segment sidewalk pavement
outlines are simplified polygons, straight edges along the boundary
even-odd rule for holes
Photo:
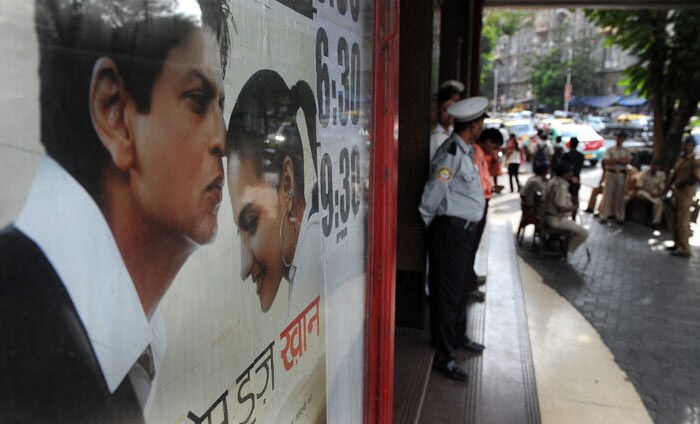
[[[533,229],[528,230],[523,247],[518,249],[518,254],[543,277],[545,283],[561,294],[585,316],[599,333],[635,386],[654,421],[660,423],[700,423],[700,303],[700,246],[692,247],[693,255],[689,260],[671,256],[663,249],[672,236],[668,231],[654,232],[651,228],[631,223],[602,225],[590,215],[581,214],[582,224],[589,229],[589,238],[586,244],[592,253],[589,263],[583,248],[569,256],[568,260],[541,258],[529,248]],[[497,196],[492,213],[495,219],[510,219],[516,229],[520,198],[515,194]]]

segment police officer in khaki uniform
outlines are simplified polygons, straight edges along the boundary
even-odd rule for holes
[[[434,367],[453,380],[466,381],[466,374],[457,364],[453,355],[454,349],[483,350],[483,345],[470,341],[466,336],[466,300],[472,272],[468,269],[469,255],[475,254],[475,230],[483,214],[485,202],[478,169],[474,164],[472,143],[482,132],[488,101],[483,97],[474,97],[456,102],[447,111],[454,119],[454,131],[438,150],[432,160],[430,177],[425,186],[419,210],[428,229],[428,237],[431,338],[436,353]]]
[[[632,193],[625,197],[625,205],[633,198],[638,197],[650,202],[653,206],[652,226],[658,226],[661,222],[664,204],[661,197],[667,192],[664,189],[666,185],[666,175],[661,169],[661,162],[658,160],[653,160],[648,168],[636,176],[635,188]]]
[[[690,230],[690,208],[693,202],[693,197],[696,191],[696,184],[698,181],[699,170],[700,164],[694,154],[695,142],[692,137],[687,137],[684,141],[682,154],[678,159],[670,177],[667,188],[673,187],[673,195],[675,206],[676,225],[674,231],[674,244],[670,249],[673,255],[688,258],[691,254],[689,242]]]
[[[623,143],[627,136],[626,132],[619,131],[615,134],[616,138],[616,146],[606,150],[605,157],[606,171],[607,175],[604,188],[604,197],[602,210],[600,214],[600,219],[601,223],[605,222],[609,216],[614,215],[618,223],[622,224],[625,218],[624,203],[625,185],[627,173],[627,166],[631,161],[631,154],[629,150],[623,147]]]
[[[545,225],[554,228],[569,231],[570,235],[568,248],[569,252],[573,252],[585,241],[588,236],[588,231],[581,226],[570,219],[572,211],[578,208],[572,202],[569,186],[572,175],[571,164],[564,162],[557,165],[554,170],[556,177],[550,180],[547,184],[545,194]]]

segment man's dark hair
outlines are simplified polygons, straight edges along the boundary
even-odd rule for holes
[[[475,123],[481,119],[483,119],[483,117],[479,117],[479,118],[469,121],[465,121],[461,122],[455,121],[453,125],[453,130],[454,132],[459,133],[466,130],[470,128],[471,125]]]
[[[456,87],[449,85],[448,85],[439,90],[437,97],[438,103],[442,103],[451,99],[456,95],[459,95],[460,93]]]
[[[488,128],[483,130],[477,140],[478,144],[482,144],[486,142],[489,142],[495,145],[499,146],[503,144],[503,137],[499,130],[495,128]]]
[[[109,57],[114,61],[122,78],[126,90],[133,99],[139,112],[146,113],[150,111],[152,88],[160,73],[167,54],[186,39],[194,29],[206,25],[214,32],[219,43],[222,69],[226,69],[229,44],[229,29],[230,11],[226,0],[198,0],[202,16],[186,15],[175,7],[179,2],[172,0],[122,0],[100,1],[56,0],[36,0],[35,27],[39,44],[40,74],[41,141],[48,155],[52,157],[99,201],[99,183],[102,169],[109,158],[108,152],[99,140],[91,122],[89,107],[89,93],[93,68],[99,57]]]
[[[545,175],[548,173],[550,168],[548,163],[544,162],[540,163],[539,163],[534,166],[534,173],[537,175],[541,175],[539,176]]]
[[[572,137],[569,142],[571,150],[575,150],[579,143],[579,139],[578,141],[577,137]]]
[[[568,173],[572,173],[572,166],[567,162],[560,162],[554,167],[554,171],[556,175],[561,177]]]
[[[279,74],[270,70],[261,70],[252,75],[241,90],[230,118],[226,146],[227,155],[236,154],[240,156],[241,160],[248,161],[252,164],[257,177],[262,178],[267,174],[279,177],[282,171],[284,159],[289,156],[294,166],[294,177],[300,195],[304,195],[304,162],[303,143],[297,124],[297,111],[301,108],[305,119],[312,155],[315,161],[317,144],[316,139],[316,108],[313,92],[306,82],[299,81],[290,89]],[[275,187],[279,187],[281,177],[274,181]]]

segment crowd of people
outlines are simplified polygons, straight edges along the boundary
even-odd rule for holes
[[[641,171],[632,164],[632,153],[622,145],[627,135],[620,131],[616,136],[616,146],[606,150],[603,166],[604,172],[597,187],[594,187],[585,212],[593,214],[598,217],[600,222],[605,224],[610,217],[614,217],[618,224],[623,225],[625,221],[627,205],[633,199],[641,199],[650,203],[652,210],[651,225],[658,230],[665,216],[673,230],[674,244],[668,247],[672,255],[687,258],[691,255],[689,241],[690,235],[691,207],[697,203],[694,199],[700,168],[700,161],[694,156],[695,142],[691,136],[683,140],[681,152],[674,166],[667,175],[662,168],[662,163],[656,159],[652,160],[649,166]],[[597,200],[602,193],[602,200]]]
[[[521,194],[524,213],[541,217],[541,225],[566,232],[568,236],[568,251],[573,252],[583,245],[588,236],[588,230],[576,222],[584,156],[577,148],[580,141],[571,137],[567,150],[559,136],[551,144],[546,129],[541,129],[532,139],[530,150],[534,175],[521,188],[520,169],[526,158],[524,148],[514,134],[508,134],[504,127],[483,129],[488,101],[485,97],[461,98],[465,87],[454,80],[442,84],[436,99],[430,143],[430,173],[422,194],[419,210],[427,230],[428,282],[430,301],[431,340],[435,351],[434,367],[453,380],[465,381],[467,377],[454,358],[454,350],[466,350],[479,353],[486,347],[466,336],[466,306],[470,298],[483,301],[485,295],[477,288],[486,282],[486,277],[477,275],[474,268],[476,254],[485,227],[490,197],[504,188],[497,183],[501,163],[497,153],[505,143],[504,160],[508,171],[510,190]],[[586,212],[593,212],[598,194],[604,194],[597,213],[603,223],[613,216],[620,225],[625,221],[625,205],[633,198],[641,198],[651,202],[653,209],[653,224],[659,226],[666,203],[674,203],[675,223],[673,255],[690,257],[689,238],[690,209],[698,176],[698,163],[693,154],[695,144],[692,138],[685,139],[682,153],[668,179],[657,160],[642,172],[633,172],[631,152],[622,145],[627,136],[623,131],[616,133],[616,145],[606,151],[603,166],[604,172],[599,186],[594,189]],[[671,202],[664,200],[669,190],[673,193]]]
[[[632,152],[622,145],[628,136],[623,130],[615,133],[615,146],[607,149],[602,163],[603,173],[598,186],[593,188],[585,213],[594,213],[604,225],[612,217],[620,225],[624,225],[628,203],[633,199],[638,198],[650,203],[652,211],[651,223],[654,229],[659,229],[666,209],[666,216],[674,230],[674,244],[669,247],[673,255],[688,258],[691,253],[688,240],[690,235],[690,215],[700,164],[694,155],[695,142],[690,136],[684,140],[682,151],[675,166],[668,175],[662,170],[661,162],[656,158],[642,171],[632,165],[633,157]],[[540,215],[546,226],[568,231],[570,238],[568,249],[574,252],[585,240],[588,232],[575,220],[579,205],[580,174],[584,160],[583,155],[577,151],[578,141],[575,137],[570,140],[569,150],[564,153],[559,139],[553,147],[547,140],[547,135],[540,130],[534,138],[533,171],[535,176],[530,179],[521,191],[524,213],[534,216]],[[535,192],[542,193],[542,207],[537,211]],[[603,198],[598,201],[599,194]]]

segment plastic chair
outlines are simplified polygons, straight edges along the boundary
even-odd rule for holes
[[[535,238],[538,234],[537,227],[543,223],[543,216],[540,212],[542,208],[541,206],[543,194],[539,190],[534,193],[534,203],[532,208],[528,208],[525,202],[525,198],[521,196],[521,211],[522,211],[520,223],[516,234],[516,238],[519,246],[522,245],[525,231],[528,225],[535,225],[535,231],[533,234],[533,246],[534,248]]]

